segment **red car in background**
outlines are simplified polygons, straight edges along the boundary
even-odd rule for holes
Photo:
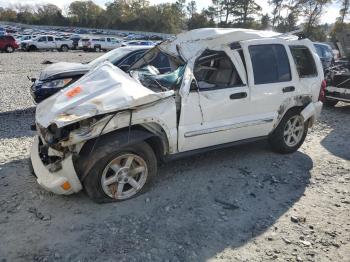
[[[4,35],[5,36],[0,36],[0,51],[4,51],[8,53],[11,53],[15,51],[15,49],[18,49],[19,47],[15,40],[12,36]]]

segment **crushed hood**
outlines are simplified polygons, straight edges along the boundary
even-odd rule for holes
[[[51,124],[56,124],[59,128],[94,116],[118,111],[135,108],[139,106],[149,104],[174,95],[174,91],[156,93],[142,85],[123,71],[113,65],[109,62],[105,62],[91,71],[76,82],[40,103],[36,109],[36,122],[46,128]]]
[[[83,74],[87,72],[91,69],[91,66],[87,64],[75,63],[63,62],[59,62],[51,65],[47,67],[42,71],[40,75],[39,80],[46,80],[49,78],[56,76],[71,76],[79,74]]]
[[[164,42],[158,47],[163,51],[174,56],[179,56],[186,61],[190,60],[192,58],[205,49],[217,48],[222,45],[226,45],[231,43],[236,42],[255,39],[268,38],[275,37],[282,34],[270,31],[264,31],[247,29],[243,29],[237,28],[238,29],[226,28],[205,28],[203,29],[197,29],[193,30],[177,35],[175,39]]]

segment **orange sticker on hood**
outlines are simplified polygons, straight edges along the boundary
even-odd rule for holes
[[[72,98],[80,93],[81,93],[82,89],[80,86],[78,86],[74,88],[67,92],[66,95],[68,98]]]

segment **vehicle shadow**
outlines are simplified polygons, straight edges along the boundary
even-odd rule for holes
[[[100,205],[91,202],[84,193],[65,197],[53,195],[40,188],[28,171],[27,159],[6,164],[1,167],[0,183],[8,183],[2,190],[2,194],[11,200],[13,192],[18,192],[17,199],[8,205],[13,205],[18,201],[21,206],[20,210],[12,214],[3,207],[0,219],[6,214],[9,218],[5,226],[0,228],[0,234],[4,237],[2,254],[8,254],[7,259],[23,260],[37,258],[54,259],[54,254],[59,252],[62,261],[167,261],[204,261],[213,257],[228,248],[238,248],[263,233],[291,208],[304,193],[310,178],[310,170],[314,167],[310,157],[300,152],[289,155],[278,155],[270,152],[265,142],[219,150],[169,163],[160,167],[158,176],[148,192],[133,199],[123,202]],[[44,221],[27,210],[34,209],[46,216],[50,216],[50,221]],[[21,246],[21,250],[16,252],[8,250],[17,250],[16,246]],[[24,216],[30,218],[22,220]]]
[[[327,117],[325,121],[326,124],[334,129],[321,141],[321,145],[331,153],[336,156],[342,158],[346,160],[350,160],[350,146],[349,142],[350,132],[349,125],[350,127],[350,105],[340,106],[326,109]]]
[[[7,139],[25,137],[30,137],[34,135],[34,132],[31,131],[30,127],[35,121],[35,107],[30,107],[30,108],[19,110],[0,112],[0,139]]]

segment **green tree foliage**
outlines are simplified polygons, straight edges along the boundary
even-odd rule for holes
[[[271,19],[269,15],[270,14],[266,14],[261,17],[260,25],[260,29],[265,30],[266,30],[270,29],[271,25]]]
[[[346,18],[349,14],[350,8],[350,0],[340,0],[341,8],[339,14],[340,12],[340,17],[338,19],[342,25],[343,23],[344,25],[344,22]]]
[[[72,24],[76,25],[85,26],[96,27],[100,25],[101,23],[102,14],[104,10],[99,6],[94,3],[94,2],[90,0],[88,1],[75,1],[70,4],[68,10],[69,14]]]

